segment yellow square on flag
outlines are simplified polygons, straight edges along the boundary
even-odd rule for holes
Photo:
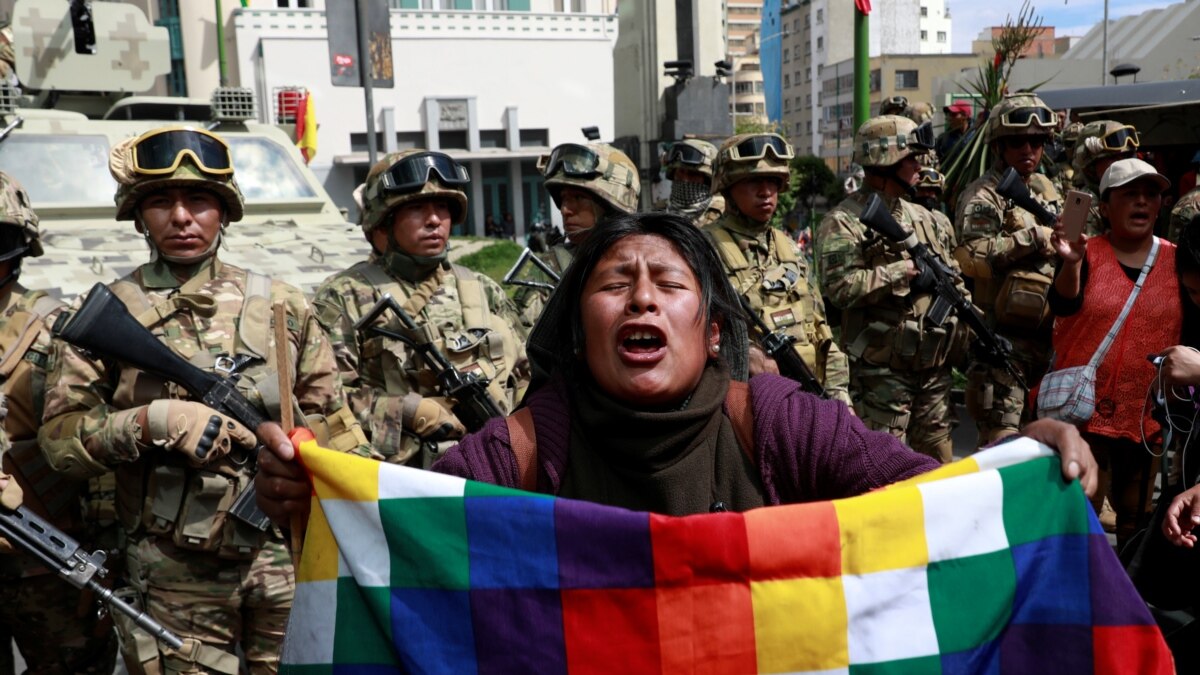
[[[305,537],[305,553],[302,557],[299,568],[296,573],[298,581],[320,581],[337,579],[339,569],[339,550],[334,536],[318,499],[314,495]]]
[[[846,602],[841,577],[829,578],[805,578],[751,582],[751,592],[757,648],[758,670],[765,673],[825,671],[848,668],[849,660]],[[820,617],[818,621],[798,620],[799,617]]]
[[[915,485],[978,472],[980,468],[974,458],[966,458],[943,466],[939,468],[893,484],[884,489],[890,489],[901,486]]]
[[[301,451],[304,462],[314,477],[314,487],[319,497],[325,499],[356,501],[377,501],[379,497],[379,471],[383,463],[373,460],[321,448],[313,440],[302,444]],[[325,481],[324,476],[336,476],[336,482]]]
[[[840,527],[843,574],[866,574],[875,572],[921,566],[928,564],[928,555],[924,525],[923,500],[918,489],[912,486],[878,491],[852,499],[834,501]]]

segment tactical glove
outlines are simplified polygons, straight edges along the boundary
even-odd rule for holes
[[[256,444],[256,437],[251,431],[231,418],[223,415],[199,402],[167,399],[158,399],[147,407],[147,427],[149,442],[153,445],[178,451],[187,455],[192,464],[199,466],[207,464],[228,454],[234,442],[244,448],[253,448]]]
[[[449,403],[442,397],[422,397],[415,393],[410,392],[403,397],[402,420],[403,427],[425,441],[435,442],[462,437],[466,432],[465,428],[449,408]]]
[[[913,261],[915,267],[918,272],[918,275],[910,279],[909,284],[911,290],[920,293],[927,293],[932,291],[936,283],[936,276],[932,269],[920,258],[914,258]]]

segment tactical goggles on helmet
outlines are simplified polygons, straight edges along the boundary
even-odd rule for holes
[[[705,154],[700,150],[693,146],[681,143],[673,145],[668,157],[668,164],[681,163],[696,166],[702,166],[706,160]]]
[[[918,176],[917,187],[928,187],[942,189],[943,181],[943,175],[936,170],[929,168],[924,168],[919,171]]]
[[[25,235],[22,229],[16,225],[0,224],[0,262],[6,261],[26,255],[29,250]]]
[[[1130,126],[1124,126],[1108,133],[1098,139],[1106,150],[1111,151],[1132,151],[1137,149],[1140,145],[1140,136],[1134,127]]]
[[[1001,126],[1012,128],[1025,128],[1031,126],[1037,126],[1049,129],[1057,126],[1058,120],[1057,113],[1047,108],[1041,107],[1026,107],[1009,111],[1003,114],[1000,119]]]
[[[379,190],[384,193],[409,193],[420,189],[430,181],[432,173],[436,173],[439,180],[448,187],[459,187],[468,185],[470,180],[467,168],[445,154],[438,152],[423,152],[407,156],[395,162],[379,176]]]
[[[925,122],[916,127],[910,134],[907,142],[908,146],[918,150],[931,150],[934,146],[934,136],[931,122]]]
[[[732,160],[755,160],[765,158],[769,151],[776,159],[790,160],[794,158],[794,151],[791,145],[778,136],[770,135],[757,135],[746,139],[730,148],[729,155]]]
[[[145,175],[165,175],[175,173],[185,157],[190,157],[192,161],[202,172],[213,175],[230,175],[234,171],[229,147],[223,139],[203,129],[180,128],[150,131],[137,138],[132,145],[132,165],[135,172]]]
[[[600,172],[600,158],[598,154],[586,146],[575,144],[563,144],[554,148],[540,168],[542,169],[544,176],[549,177],[561,170],[566,176],[591,176]]]

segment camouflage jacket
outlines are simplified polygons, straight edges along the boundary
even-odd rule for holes
[[[426,332],[420,339],[430,339],[460,371],[475,373],[489,379],[488,391],[506,413],[519,401],[528,383],[527,366],[517,311],[501,287],[487,277],[455,265],[452,271],[441,268],[417,285],[390,275],[373,254],[370,259],[325,280],[313,299],[319,321],[329,335],[351,407],[370,440],[375,458],[393,462],[427,466],[458,439],[444,439],[440,446],[424,442],[404,424],[407,394],[435,398],[448,411],[452,403],[441,397],[432,367],[409,346],[397,340],[354,330],[356,323],[371,310],[384,293],[390,293]],[[406,334],[396,317],[386,314],[371,324]],[[409,396],[407,410],[416,404]]]
[[[1050,243],[1051,228],[1040,225],[1033,215],[1000,196],[995,190],[1001,176],[1000,170],[994,168],[963,190],[956,215],[959,243],[955,254],[964,273],[976,280],[976,303],[986,308],[994,304],[996,288],[1006,273],[1018,269],[1035,271],[1053,277],[1055,254]],[[1051,212],[1061,213],[1062,199],[1052,181],[1039,174],[1033,174],[1028,183],[1031,194]]]
[[[721,219],[703,229],[714,242],[730,280],[737,292],[748,300],[767,326],[784,331],[795,338],[795,348],[832,396],[849,404],[849,369],[846,357],[836,344],[826,318],[824,301],[817,287],[811,280],[807,259],[790,238],[778,230],[749,222],[744,217],[727,211]]]
[[[851,359],[862,360],[872,365],[907,371],[939,367],[948,359],[953,346],[962,349],[966,328],[958,328],[957,318],[952,316],[938,327],[924,320],[935,299],[930,293],[912,293],[908,272],[911,256],[858,221],[858,215],[875,190],[864,185],[827,214],[821,221],[818,240],[821,284],[827,298],[843,310],[841,346]],[[954,232],[945,216],[901,199],[889,199],[880,194],[890,206],[891,214],[905,230],[915,232],[919,240],[957,272]],[[969,298],[961,281],[958,289]]]
[[[1200,186],[1193,189],[1185,195],[1175,204],[1170,213],[1168,236],[1172,242],[1179,243],[1189,224],[1193,218],[1200,214]]]
[[[519,289],[513,299],[520,321],[519,325],[522,331],[522,337],[527,338],[540,316],[550,295],[550,291],[546,289],[535,288],[526,286]],[[551,247],[548,251],[536,255],[549,266],[560,278],[573,259],[575,247],[569,246],[564,242],[560,242]],[[540,273],[535,276],[541,277]]]

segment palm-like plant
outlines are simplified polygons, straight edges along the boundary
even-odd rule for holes
[[[1001,31],[993,37],[992,44],[995,53],[993,58],[978,67],[976,75],[968,83],[985,113],[976,117],[964,138],[950,156],[942,159],[946,181],[946,195],[956,195],[987,171],[992,159],[990,149],[985,141],[986,115],[1008,92],[1008,85],[1012,70],[1027,48],[1042,32],[1043,20],[1029,0],[1025,0],[1015,21],[1009,14]],[[1031,91],[1046,83],[1042,82],[1027,89]]]

